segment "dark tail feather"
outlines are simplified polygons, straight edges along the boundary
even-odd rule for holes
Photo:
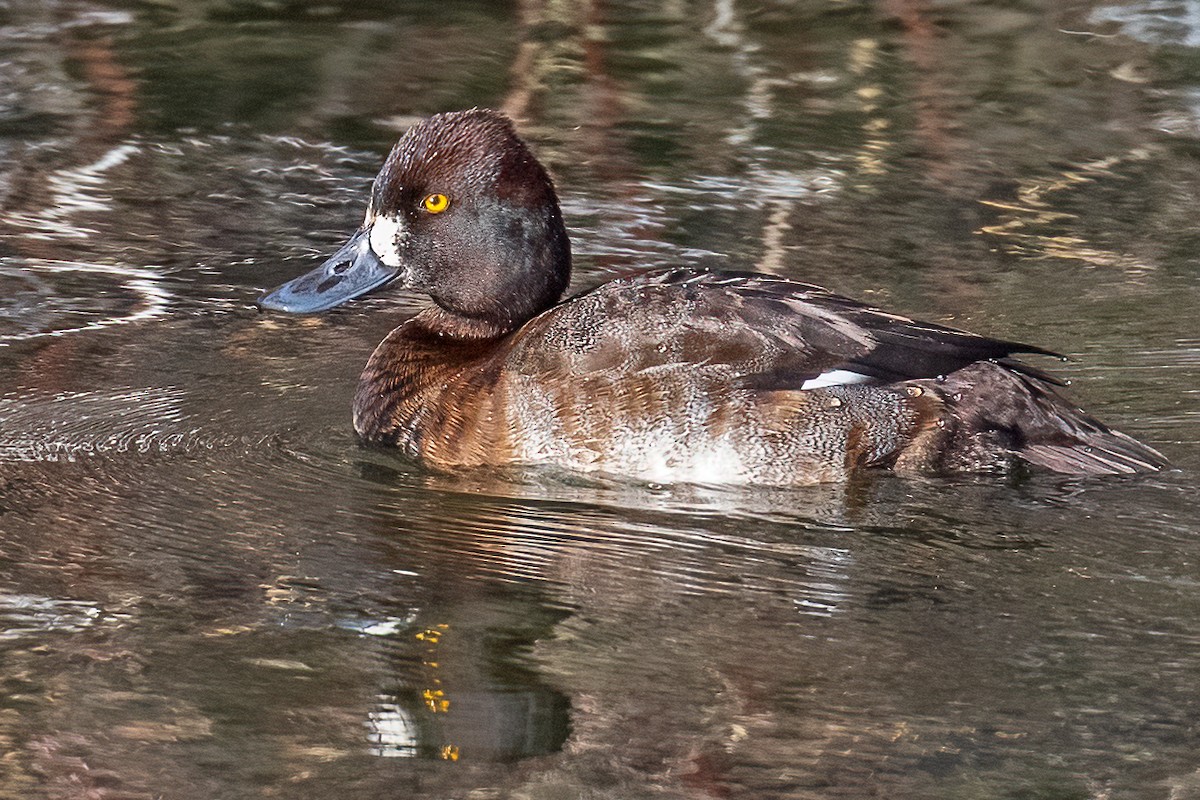
[[[1032,464],[1060,472],[1075,474],[1127,474],[1158,471],[1170,466],[1167,460],[1155,450],[1118,431],[1109,430],[1091,434],[1082,446],[1075,444],[1068,445],[1038,444],[1029,445],[1018,451],[1017,455]]]
[[[1061,396],[1051,384],[1027,373],[1015,372],[1000,363],[981,362],[949,375],[936,389],[951,412],[953,427],[949,452],[953,460],[986,465],[996,464],[997,449],[1007,450],[1010,455],[1027,463],[1062,473],[1081,475],[1127,474],[1160,471],[1170,464],[1160,453],[1088,415]]]

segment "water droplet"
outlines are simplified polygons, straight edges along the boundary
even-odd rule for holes
[[[842,400],[837,397],[829,397],[826,404],[828,408],[832,409],[840,407],[842,404]]]
[[[924,393],[924,389],[918,386],[908,386],[905,390],[908,396],[914,398],[922,396]]]

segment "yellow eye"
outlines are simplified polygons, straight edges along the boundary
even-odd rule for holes
[[[441,213],[448,208],[450,201],[447,195],[439,193],[434,193],[425,197],[422,203],[423,208],[429,212],[435,214]]]

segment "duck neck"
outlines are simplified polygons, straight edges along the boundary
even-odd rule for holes
[[[480,343],[500,338],[513,330],[525,321],[516,322],[495,317],[470,317],[452,312],[438,306],[431,306],[418,313],[408,325],[412,326],[413,335],[420,333],[436,340],[447,340],[453,342],[471,342]]]

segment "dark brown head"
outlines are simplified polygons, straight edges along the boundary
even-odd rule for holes
[[[364,224],[348,244],[318,269],[287,284],[260,299],[262,307],[304,313],[327,309],[397,279],[402,286],[426,293],[446,312],[497,330],[511,330],[556,302],[566,287],[570,270],[570,247],[551,179],[504,116],[488,109],[435,115],[414,126],[395,146],[375,180]]]

